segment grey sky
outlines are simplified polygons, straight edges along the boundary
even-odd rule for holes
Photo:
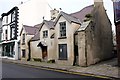
[[[62,12],[63,11],[67,13],[72,13],[80,10],[86,6],[91,5],[92,5],[94,0],[47,0],[47,1],[52,8],[56,8],[57,9],[62,8]],[[0,14],[1,14],[10,10],[12,7],[20,5],[20,3],[21,1],[25,2],[30,0],[1,0],[0,1]],[[113,8],[113,4],[111,0],[103,0],[104,2],[105,9],[107,10],[107,13],[113,25],[113,30],[115,31],[114,23],[113,19],[114,21]]]

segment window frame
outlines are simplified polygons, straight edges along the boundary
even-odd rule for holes
[[[22,43],[24,46],[25,42],[25,34],[22,34]]]
[[[60,38],[65,37],[66,37],[66,21],[62,22],[59,22],[59,34]]]
[[[48,30],[44,30],[46,31],[43,31],[43,38],[47,38],[48,36]]]
[[[58,44],[58,52],[59,54],[58,55],[59,57],[58,57],[58,60],[68,60],[67,44]],[[65,50],[65,55],[64,52],[59,52],[62,51],[60,49]],[[61,47],[60,47],[61,46]],[[65,48],[66,47],[66,48]],[[66,49],[66,50],[65,49]]]
[[[15,12],[14,10],[11,14],[11,22],[14,22],[15,20]]]
[[[22,58],[25,58],[26,56],[26,50],[24,49],[22,49]]]

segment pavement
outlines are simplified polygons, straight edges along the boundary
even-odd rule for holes
[[[120,67],[117,66],[117,58],[115,58],[105,61],[103,61],[94,65],[92,65],[88,67],[72,66],[65,65],[52,63],[41,62],[29,61],[18,60],[6,59],[2,59],[2,61],[9,62],[17,64],[31,67],[40,68],[44,69],[57,71],[66,73],[77,74],[87,76],[92,76],[102,78],[120,80]]]

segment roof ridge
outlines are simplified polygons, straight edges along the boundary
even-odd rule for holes
[[[86,8],[93,6],[95,5],[93,4],[88,6],[87,6],[78,11],[68,14],[71,15],[75,13],[78,13],[82,11]]]

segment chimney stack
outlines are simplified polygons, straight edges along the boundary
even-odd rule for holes
[[[58,15],[59,14],[59,10],[57,10],[54,8],[55,9],[50,11],[51,13],[51,20],[53,20],[53,22]]]

